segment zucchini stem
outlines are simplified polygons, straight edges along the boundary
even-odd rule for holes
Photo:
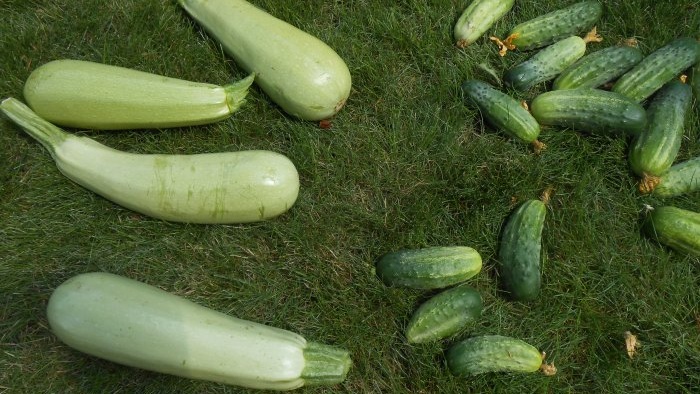
[[[248,76],[241,80],[224,86],[228,108],[230,113],[236,112],[246,101],[245,98],[247,95],[250,87],[254,81],[255,77],[255,73],[252,73]]]
[[[54,156],[55,152],[57,146],[70,137],[70,135],[56,126],[40,117],[27,106],[17,99],[11,97],[0,102],[0,108],[5,114],[8,117],[39,142]]]
[[[342,382],[345,378],[351,366],[351,359],[349,353],[345,350],[333,346],[312,342],[308,342],[304,350],[305,366],[301,373],[301,377],[304,381],[304,385],[329,385]]]

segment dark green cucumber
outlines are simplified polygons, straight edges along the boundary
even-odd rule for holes
[[[476,290],[463,284],[444,291],[432,297],[418,307],[409,321],[406,332],[408,343],[423,343],[443,339],[455,334],[480,317],[483,306],[482,298]]]
[[[533,300],[539,295],[541,284],[540,255],[541,249],[541,238],[546,212],[546,205],[541,200],[528,200],[517,208],[510,216],[506,222],[503,232],[498,255],[500,276],[504,288],[514,300],[526,301]]]
[[[700,191],[700,156],[674,165],[665,173],[658,178],[657,184],[653,190],[653,194],[660,197],[673,197],[694,192]]]
[[[682,209],[671,206],[662,206],[651,211],[645,222],[643,227],[646,234],[659,242],[680,252],[695,255],[700,255],[700,213]]]
[[[530,108],[532,114],[541,125],[568,127],[577,130],[600,134],[611,134],[622,132],[635,135],[641,132],[647,124],[646,110],[638,103],[617,93],[596,89],[583,89],[558,90],[546,92],[536,97],[532,102]]]
[[[455,25],[453,34],[457,47],[463,48],[471,44],[483,35],[494,23],[502,18],[505,14],[511,10],[514,4],[515,0],[473,0],[469,6],[463,11]]]
[[[625,73],[642,60],[643,56],[642,52],[638,48],[627,45],[620,45],[605,48],[587,55],[586,55],[562,72],[553,82],[553,89],[597,88],[617,78]]]
[[[487,335],[476,337],[471,337],[456,344],[449,348],[446,354],[446,359],[448,367],[453,375],[464,377],[490,372],[537,372],[542,365],[543,357],[537,348],[519,339],[497,335]]]
[[[376,273],[387,285],[423,289],[441,288],[453,285],[464,281],[479,273],[482,267],[482,258],[475,249],[464,246],[437,246],[420,249],[407,249],[388,253],[380,258],[376,266]]]
[[[468,80],[462,84],[462,90],[468,102],[473,103],[480,110],[483,117],[492,125],[498,129],[517,139],[530,143],[535,142],[540,132],[540,127],[538,123],[526,109],[514,98],[498,90],[488,83],[477,80]]]
[[[639,176],[643,177],[640,188],[648,188],[652,179],[665,173],[672,165],[676,158],[680,148],[683,134],[686,114],[690,108],[692,94],[691,87],[677,79],[668,83],[654,95],[647,109],[648,122],[647,126],[641,133],[637,135],[631,146],[629,154],[629,160],[632,170]]]
[[[689,82],[694,92],[695,97],[696,101],[700,102],[700,63],[698,63],[691,70],[689,78]]]
[[[668,82],[679,75],[685,70],[700,60],[700,42],[692,38],[684,37],[673,40],[647,56],[639,63],[619,79],[612,87],[612,91],[622,94],[637,102],[642,102]]]

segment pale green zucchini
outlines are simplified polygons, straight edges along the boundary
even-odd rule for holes
[[[471,44],[484,34],[495,22],[499,20],[512,9],[515,0],[473,0],[467,8],[461,14],[455,25],[453,34],[457,47],[463,48]]]
[[[57,125],[79,128],[108,130],[146,128],[160,128],[199,125],[226,119],[244,103],[248,90],[254,79],[252,75],[236,83],[224,86],[186,81],[131,69],[86,61],[63,59],[44,64],[35,69],[25,82],[23,95],[30,108],[41,117]]]
[[[122,206],[155,218],[179,222],[206,223],[237,223],[258,221],[274,217],[287,211],[295,202],[299,191],[299,177],[294,165],[285,155],[267,151],[248,151],[186,155],[144,154],[127,153],[115,150],[101,144],[92,139],[69,134],[39,117],[18,100],[9,98],[0,103],[0,110],[42,144],[51,154],[59,170],[66,176],[80,185]]]
[[[307,120],[322,120],[332,117],[343,107],[350,93],[351,85],[351,76],[345,63],[334,50],[317,38],[273,16],[243,0],[177,0],[184,10],[220,43],[223,47],[243,69],[256,74],[256,82],[271,99],[289,114]]]
[[[184,377],[252,388],[274,390],[289,390],[308,385],[331,385],[343,381],[351,365],[350,353],[337,347],[307,341],[302,336],[288,331],[236,318],[194,303],[184,298],[139,281],[103,272],[91,272],[70,278],[54,290],[48,302],[47,315],[51,331],[65,344],[81,352],[127,366]]]

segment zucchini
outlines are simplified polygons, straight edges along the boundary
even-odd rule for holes
[[[25,82],[23,95],[30,108],[41,117],[55,124],[69,127],[106,130],[177,127],[206,124],[226,119],[242,105],[253,81],[252,75],[236,83],[224,86],[192,82],[158,75],[126,68],[85,61],[62,59],[44,64],[34,70]]]
[[[74,276],[57,287],[50,297],[47,308],[47,316],[51,330],[63,343],[81,352],[127,366],[178,376],[258,389],[288,390],[308,385],[332,385],[344,380],[351,364],[349,352],[336,347],[307,341],[301,336],[292,332],[228,316],[147,284],[121,276],[102,272],[92,272]]]
[[[540,265],[541,239],[546,213],[546,204],[542,201],[533,199],[523,203],[510,215],[505,224],[502,234],[498,255],[499,271],[503,286],[512,299],[520,301],[531,301],[538,297],[541,285],[541,270]]]
[[[508,70],[504,76],[504,80],[506,84],[520,91],[525,91],[540,83],[554,79],[562,72],[583,56],[586,50],[586,45],[588,42],[601,40],[594,32],[583,39],[577,36],[571,36],[555,43],[541,50],[529,59]]]
[[[376,273],[383,282],[390,286],[396,286],[420,289],[431,289],[448,287],[464,281],[478,274],[482,267],[482,258],[475,249],[464,246],[436,246],[419,249],[408,249],[387,253],[379,259],[376,265]]]
[[[653,183],[672,166],[679,152],[684,131],[685,117],[690,108],[692,93],[690,86],[678,80],[672,80],[663,87],[652,99],[647,109],[648,125],[633,141],[629,154],[629,160],[632,170],[643,179],[640,184],[642,190],[653,189]]]
[[[647,235],[661,243],[679,252],[693,255],[700,256],[700,213],[695,212],[671,206],[663,206],[651,210],[644,223],[643,228]]]
[[[453,34],[457,47],[463,48],[473,43],[487,31],[495,22],[499,20],[512,9],[515,0],[473,0],[467,8],[461,14],[455,25]]]
[[[511,337],[496,335],[485,335],[466,339],[450,347],[445,355],[448,367],[453,375],[461,377],[466,377],[489,372],[536,372],[542,367],[543,357],[538,349],[524,341]]]
[[[606,134],[610,135],[620,132],[636,135],[642,131],[647,123],[646,111],[640,104],[618,93],[596,89],[583,89],[558,90],[542,93],[532,101],[530,109],[532,114],[541,125],[569,127],[579,131],[585,131],[597,134]]]
[[[660,197],[672,197],[695,192],[700,191],[700,156],[673,165],[669,170],[659,177],[655,187],[651,190],[643,190],[643,192],[648,192],[653,190],[653,194]]]
[[[406,336],[409,343],[423,343],[443,339],[455,334],[480,317],[483,307],[482,298],[476,290],[463,284],[444,291],[432,297],[418,307],[410,319],[406,331]]]
[[[213,37],[234,59],[240,67],[256,75],[255,81],[269,97],[287,113],[305,120],[322,120],[332,117],[343,107],[350,93],[351,85],[351,76],[347,66],[334,50],[317,38],[273,16],[243,0],[177,0],[181,7]]]
[[[240,223],[264,220],[282,214],[294,204],[299,192],[299,176],[293,163],[283,155],[267,151],[248,151],[198,154],[191,155],[137,154],[118,151],[105,146],[92,139],[69,134],[34,114],[28,107],[15,99],[9,98],[0,103],[0,109],[12,120],[43,145],[50,153],[59,169],[64,175],[80,185],[122,206],[152,217],[170,221],[198,223]]]
[[[572,65],[560,73],[554,81],[552,87],[555,90],[564,89],[587,88],[597,88],[617,78],[622,75],[643,59],[643,53],[637,47],[626,45],[618,45],[605,48],[584,56]]]
[[[684,37],[674,40],[655,50],[629,71],[623,75],[619,79],[612,87],[612,91],[622,94],[637,102],[642,102],[668,82],[678,76],[685,70],[700,60],[700,42],[692,38]]]

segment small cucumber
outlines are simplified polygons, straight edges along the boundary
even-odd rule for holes
[[[406,332],[406,336],[409,343],[423,343],[443,339],[455,334],[480,317],[483,307],[482,298],[476,290],[466,285],[460,285],[444,291],[432,297],[425,302],[415,311],[408,324]]]
[[[537,348],[519,339],[497,335],[486,335],[477,337],[471,337],[456,344],[449,348],[446,354],[446,360],[449,368],[453,375],[464,377],[490,372],[537,372],[542,366],[543,356]]]
[[[622,75],[642,60],[643,56],[642,52],[636,47],[628,45],[618,45],[616,46],[608,47],[584,56],[579,60],[561,73],[553,82],[553,89],[597,88],[617,78]]]
[[[546,213],[546,206],[544,202],[532,199],[521,204],[511,215],[507,220],[504,228],[498,255],[500,274],[504,288],[514,300],[527,301],[536,299],[539,294],[541,285],[540,255],[541,249],[541,239]]]
[[[662,206],[652,210],[644,223],[643,228],[647,235],[655,239],[659,242],[680,252],[700,256],[700,213],[682,209],[671,206]]]
[[[570,127],[576,130],[600,134],[614,134],[618,132],[624,132],[635,135],[642,131],[646,125],[647,121],[646,110],[638,103],[617,93],[596,89],[587,89],[558,90],[546,92],[538,96],[532,101],[530,109],[532,114],[541,125]]]
[[[673,197],[689,193],[700,191],[700,156],[695,158],[673,165],[668,171],[659,177],[656,187],[653,190],[653,194],[660,197]]]
[[[537,144],[537,138],[540,132],[540,127],[538,123],[530,113],[515,99],[507,94],[500,91],[488,83],[477,80],[468,80],[462,84],[462,90],[468,102],[472,103],[480,110],[483,117],[491,124],[498,129],[517,139],[525,142]]]
[[[673,40],[647,56],[639,63],[621,77],[612,87],[612,91],[622,94],[637,102],[642,102],[668,82],[685,70],[700,60],[700,42],[692,38],[684,37]]]
[[[482,258],[475,249],[464,246],[437,246],[420,249],[408,249],[387,253],[378,260],[376,267],[376,273],[387,285],[423,289],[444,288],[464,281],[479,273],[482,267]]]
[[[511,10],[514,4],[515,0],[473,0],[469,6],[464,10],[454,26],[454,37],[457,47],[463,48],[471,44],[484,34],[494,23],[502,18],[505,14]]]
[[[646,128],[637,136],[632,144],[629,154],[629,160],[632,170],[643,178],[639,188],[654,188],[649,183],[667,171],[672,165],[679,151],[684,130],[685,117],[690,108],[692,93],[690,86],[678,80],[672,80],[663,87],[652,99],[647,109],[648,123]]]

